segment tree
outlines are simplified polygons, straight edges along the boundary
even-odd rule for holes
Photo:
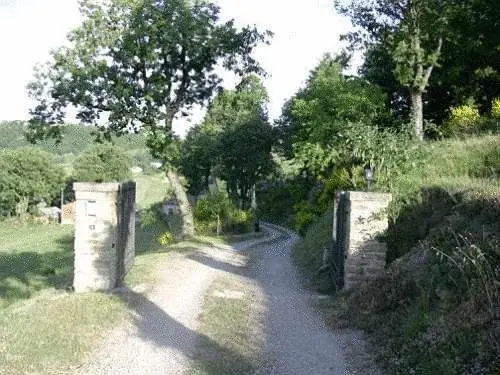
[[[203,105],[220,85],[221,79],[215,70],[218,65],[238,74],[261,71],[260,65],[250,56],[252,51],[260,42],[267,42],[270,32],[262,33],[251,27],[236,29],[233,21],[219,23],[219,7],[207,1],[189,0],[107,0],[99,2],[92,0],[80,0],[80,7],[84,20],[81,26],[71,32],[68,37],[71,46],[60,48],[52,54],[53,61],[36,73],[35,81],[28,88],[38,104],[32,111],[30,139],[60,136],[59,128],[53,125],[63,122],[65,109],[69,105],[76,107],[76,115],[82,122],[97,125],[107,137],[112,133],[138,132],[143,131],[148,134],[148,146],[155,157],[168,161],[169,146],[173,139],[172,122],[178,116],[187,116],[194,105]],[[191,208],[176,170],[170,164],[167,174],[179,202],[184,224],[183,235],[194,234]],[[99,119],[107,114],[107,127],[99,126]]]
[[[385,0],[379,1],[351,0],[346,7],[337,1],[336,6],[339,11],[349,17],[357,30],[344,36],[351,44],[351,49],[362,46],[366,48],[373,44],[380,43],[388,45],[394,66],[394,74],[400,84],[408,88],[410,96],[411,108],[411,114],[415,136],[419,139],[423,139],[424,132],[423,123],[423,103],[422,96],[428,85],[433,69],[438,65],[448,20],[448,9],[446,5],[446,0]]]
[[[224,90],[215,98],[202,125],[202,134],[210,135],[215,142],[215,155],[212,159],[212,172],[226,182],[226,186],[229,196],[240,209],[249,209],[256,183],[270,172],[273,166],[271,155],[271,148],[274,142],[274,132],[267,118],[266,104],[268,100],[267,91],[258,77],[251,75],[244,78],[235,90]]]
[[[488,113],[493,99],[500,95],[500,53],[499,44],[500,26],[497,21],[500,16],[500,9],[495,0],[472,0],[468,1],[446,2],[447,19],[445,37],[438,63],[446,69],[434,69],[424,95],[424,117],[439,126],[448,116],[449,108],[473,101],[483,114]],[[399,120],[403,119],[408,114],[409,100],[409,89],[400,84],[395,75],[395,63],[392,57],[392,48],[388,38],[369,45],[365,53],[365,60],[360,72],[369,81],[383,87]],[[430,127],[425,133],[432,135]]]
[[[63,183],[64,175],[63,171],[57,165],[52,155],[44,151],[32,148],[21,148],[14,150],[0,151],[0,216],[6,216],[14,214],[24,214],[28,208],[42,201],[50,203],[59,193]]]
[[[109,143],[104,143],[95,145],[89,149],[75,160],[74,167],[73,178],[77,181],[106,182],[120,182],[125,180],[130,177],[130,172],[131,162],[127,155],[119,148]]]
[[[198,124],[188,131],[186,137],[180,145],[180,160],[179,158],[180,169],[189,182],[188,192],[193,195],[196,196],[208,191],[212,169],[215,165],[216,161],[217,145],[217,136],[209,133]]]
[[[328,172],[338,161],[340,152],[348,146],[345,142],[345,133],[354,124],[362,129],[376,128],[385,122],[388,114],[384,96],[380,88],[359,77],[351,77],[343,75],[341,65],[331,55],[326,55],[311,73],[305,87],[297,92],[286,104],[279,124],[281,141],[280,148],[286,158],[294,160],[295,164],[303,171],[317,177]]]

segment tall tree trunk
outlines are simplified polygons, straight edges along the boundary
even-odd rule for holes
[[[181,214],[182,220],[182,238],[190,237],[194,236],[194,225],[193,214],[191,206],[186,193],[184,187],[181,182],[178,173],[172,170],[168,170],[167,175],[168,179],[174,191],[176,197],[179,204],[179,209]]]
[[[419,140],[423,140],[424,136],[423,125],[423,109],[422,92],[413,88],[411,91],[411,109],[412,121],[415,135]]]

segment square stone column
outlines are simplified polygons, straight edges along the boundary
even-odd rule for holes
[[[335,200],[331,258],[335,266],[336,283],[339,288],[351,289],[366,281],[373,279],[385,269],[387,246],[380,236],[388,229],[387,209],[391,200],[392,195],[383,193],[350,191],[348,192],[338,192]]]
[[[76,292],[80,292],[112,289],[119,285],[124,275],[130,268],[133,262],[134,252],[135,208],[135,182],[125,184],[113,183],[73,183],[76,201],[75,205],[74,278],[73,286]]]

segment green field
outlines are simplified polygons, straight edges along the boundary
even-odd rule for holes
[[[0,221],[0,374],[51,373],[70,372],[105,333],[110,328],[120,323],[128,311],[122,300],[109,294],[95,293],[74,294],[67,291],[72,287],[73,275],[73,226],[69,225],[21,223],[15,219]],[[165,249],[157,242],[158,235],[167,229],[166,225],[157,218],[147,223],[139,222],[136,229],[136,251],[138,255],[132,271],[126,278],[126,284],[132,286],[140,282],[155,281],[147,276],[154,274],[154,266],[165,262]],[[154,176],[139,176],[135,179],[137,183],[137,207],[143,210],[165,198],[166,185],[159,173]]]

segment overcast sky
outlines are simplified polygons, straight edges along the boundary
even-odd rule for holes
[[[338,52],[342,47],[338,39],[349,27],[349,22],[335,13],[332,0],[217,0],[221,7],[223,19],[234,18],[239,25],[254,24],[259,28],[272,30],[275,34],[271,45],[259,47],[254,53],[270,76],[264,81],[270,96],[269,114],[271,118],[278,118],[283,102],[297,91],[323,54],[327,52]],[[62,44],[68,31],[79,23],[80,19],[78,11],[77,0],[0,0],[0,120],[23,120],[28,118],[31,103],[26,94],[26,84],[31,80],[34,64],[48,60],[50,50]],[[178,121],[173,125],[177,133],[184,134],[190,124],[183,121]],[[200,120],[203,116],[202,111],[195,111],[191,124]],[[230,88],[235,83],[228,79],[225,85]]]

